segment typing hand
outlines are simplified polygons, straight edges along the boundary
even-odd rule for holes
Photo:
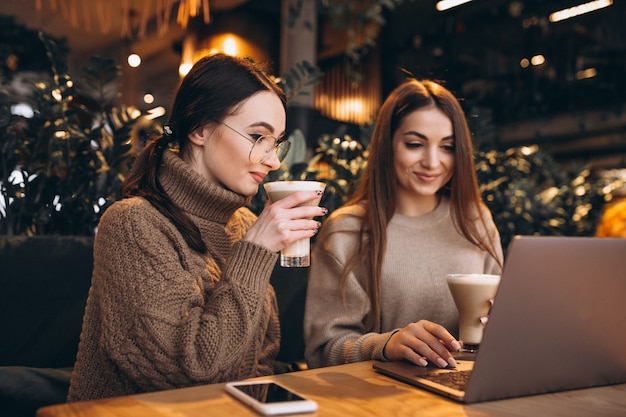
[[[457,363],[449,351],[461,351],[461,345],[443,326],[426,320],[422,320],[408,325],[402,329],[396,332],[390,337],[383,350],[383,355],[389,360],[400,360],[405,359],[420,366],[427,366],[429,361],[430,362],[441,368],[450,367],[456,367]]]

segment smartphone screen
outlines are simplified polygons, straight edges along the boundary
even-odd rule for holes
[[[260,413],[264,415],[278,415],[314,412],[318,407],[315,401],[305,398],[289,389],[278,384],[270,380],[257,380],[255,381],[238,381],[226,383],[225,390],[244,403]]]
[[[305,399],[293,392],[289,391],[282,387],[274,383],[264,383],[262,384],[258,384],[236,385],[235,387],[247,395],[256,399],[262,403],[270,403],[296,401],[304,401]]]

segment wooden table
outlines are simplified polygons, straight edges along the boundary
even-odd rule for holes
[[[617,385],[467,405],[463,405],[392,379],[374,371],[371,362],[357,363],[272,376],[273,379],[318,402],[319,410],[309,416],[374,416],[378,417],[393,416],[481,417],[546,416],[580,417],[599,416],[626,416],[626,384]],[[173,417],[196,416],[200,417],[219,416],[237,417],[242,416],[259,417],[256,413],[225,393],[224,383],[98,400],[63,404],[41,408],[36,417]]]

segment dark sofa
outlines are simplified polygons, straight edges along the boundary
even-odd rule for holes
[[[84,308],[89,290],[93,260],[93,237],[69,237],[39,236],[35,237],[0,237],[0,338],[0,417],[33,417],[38,407],[64,402],[78,345]],[[271,280],[277,294],[281,324],[282,341],[276,371],[285,372],[300,369],[304,352],[302,329],[307,273],[308,269],[294,268],[287,269],[277,266]]]
[[[8,417],[34,416],[36,408],[45,405],[64,402],[77,349],[84,308],[89,288],[93,258],[92,249],[93,239],[89,237],[61,237],[49,236],[21,237],[0,237],[0,339],[0,415]]]

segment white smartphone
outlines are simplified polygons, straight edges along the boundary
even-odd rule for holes
[[[287,388],[269,380],[257,380],[255,381],[242,381],[230,382],[226,384],[225,389],[231,395],[256,411],[264,415],[279,415],[284,414],[307,413],[316,411],[318,407],[315,401],[307,399]]]

